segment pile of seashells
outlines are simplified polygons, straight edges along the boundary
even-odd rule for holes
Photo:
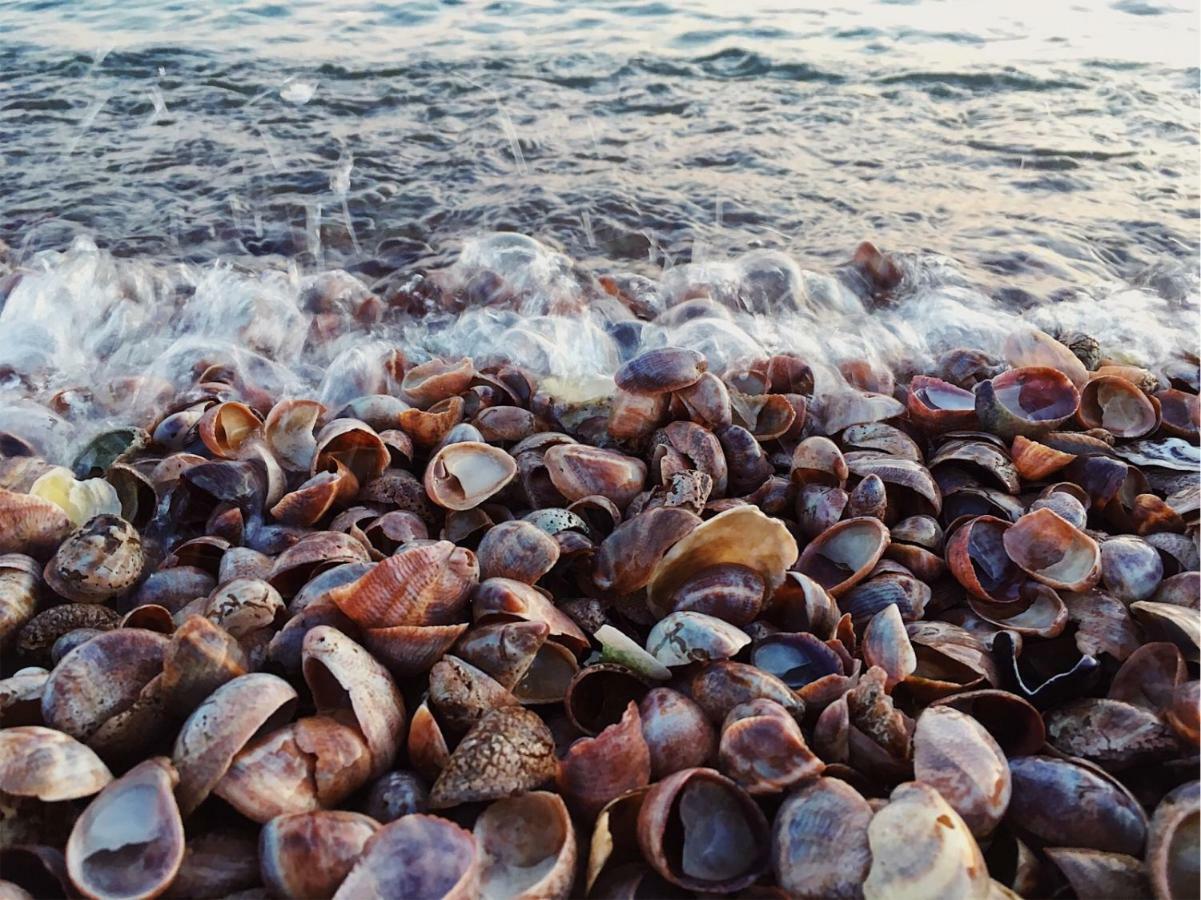
[[[692,349],[651,349],[624,364],[609,397],[562,401],[523,370],[454,359],[404,366],[400,395],[366,395],[335,411],[305,399],[272,400],[225,365],[204,369],[156,423],[102,433],[68,471],[8,434],[0,476],[0,895],[7,897],[658,897],[704,895],[827,897],[1198,896],[1199,410],[1196,380],[1078,359],[1069,347],[1037,332],[1011,345],[1005,363],[966,349],[945,355],[937,373],[900,383],[866,363],[844,366],[848,389],[822,397],[804,360],[780,354],[716,375]]]

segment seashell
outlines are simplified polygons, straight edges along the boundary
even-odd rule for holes
[[[406,815],[425,811],[427,807],[428,789],[422,779],[414,773],[398,770],[386,774],[374,782],[363,805],[363,812],[376,821],[385,824]]]
[[[604,496],[623,510],[643,488],[646,478],[646,465],[640,460],[614,451],[577,444],[560,444],[548,448],[542,458],[554,487],[570,502],[594,495]]]
[[[428,701],[424,699],[414,712],[410,722],[407,746],[409,761],[427,781],[433,781],[444,768],[450,756],[450,752],[441,729],[429,708]],[[422,812],[428,805],[428,789],[423,795]]]
[[[464,409],[464,402],[461,397],[453,396],[433,404],[426,410],[414,408],[403,411],[400,416],[399,429],[408,436],[416,447],[427,450],[438,445],[452,428],[462,420]]]
[[[1012,525],[992,516],[979,516],[968,521],[953,532],[947,540],[946,551],[947,566],[956,579],[972,596],[995,603],[1015,602],[1025,579],[1024,573],[1008,555],[1005,538]]]
[[[397,428],[400,416],[410,406],[403,399],[386,394],[366,394],[352,400],[333,418],[347,418],[359,420],[378,432]]]
[[[793,454],[790,467],[790,476],[793,482],[802,485],[816,484],[840,488],[845,487],[849,471],[842,452],[834,442],[827,437],[813,436],[805,439],[799,443]]]
[[[851,900],[862,895],[862,885],[872,861],[868,841],[868,826],[873,814],[872,809],[859,793],[843,780],[819,777],[816,781],[802,786],[788,796],[780,807],[772,824],[771,847],[772,867],[777,883],[792,896],[808,900]]]
[[[872,863],[862,888],[867,900],[897,896],[935,898],[988,897],[990,892],[990,879],[981,851],[966,824],[935,788],[919,781],[903,784],[894,789],[887,805],[877,812],[867,828]]]
[[[63,635],[78,629],[110,630],[118,626],[121,617],[114,611],[98,604],[67,604],[43,610],[23,625],[17,634],[16,649],[24,658],[33,661],[49,661],[52,647]]]
[[[924,466],[912,460],[877,457],[865,457],[852,454],[846,460],[850,472],[862,479],[874,474],[884,482],[889,491],[890,515],[898,518],[915,514],[937,515],[942,509],[942,496],[938,485]]]
[[[488,674],[507,690],[512,690],[533,664],[535,658],[546,642],[550,629],[545,623],[533,621],[503,621],[494,623],[478,625],[465,633],[454,646],[455,655]]]
[[[944,537],[943,531],[937,520],[933,517],[919,515],[909,517],[893,525],[890,531],[892,542],[897,543],[911,544],[931,551],[938,552],[942,550]]]
[[[302,670],[319,713],[335,715],[340,711],[349,710],[362,733],[370,752],[372,778],[381,775],[391,766],[403,737],[405,710],[403,698],[386,669],[363,648],[335,629],[328,626],[315,626],[304,638]]]
[[[205,447],[216,457],[230,459],[237,458],[242,447],[260,434],[263,423],[251,408],[240,402],[230,401],[215,404],[207,408],[196,424],[196,430]]]
[[[19,553],[42,559],[51,554],[72,528],[70,520],[61,507],[41,498],[0,489],[0,554]]]
[[[517,474],[517,467],[512,457],[498,448],[472,440],[444,446],[430,461],[424,477],[425,490],[430,499],[443,508],[455,510],[465,510],[477,506],[502,489]]]
[[[773,700],[798,719],[804,714],[804,704],[797,694],[777,677],[752,666],[727,660],[705,664],[692,678],[690,685],[692,698],[701,707],[712,722],[720,722],[739,704],[762,698]]]
[[[559,641],[574,650],[581,651],[590,646],[588,638],[571,619],[534,587],[514,580],[502,578],[491,578],[476,586],[472,599],[473,616],[477,622],[483,622],[498,616],[545,622],[550,628],[551,639]]]
[[[1002,542],[1006,553],[1013,562],[1032,577],[1053,588],[1077,592],[1088,590],[1101,579],[1101,553],[1097,543],[1049,509],[1040,509],[1026,514],[1002,534]]]
[[[630,701],[619,721],[606,727],[595,737],[585,737],[573,742],[558,765],[557,787],[576,812],[587,819],[593,819],[606,804],[622,793],[649,784],[651,769],[649,748],[643,737],[637,703]]]
[[[1023,646],[1021,636],[1015,632],[1001,631],[993,638],[993,648],[998,658],[1000,670],[1018,694],[1040,709],[1061,703],[1090,689],[1100,673],[1100,661],[1095,657],[1083,652],[1077,660],[1062,659],[1059,654],[1052,655],[1055,649],[1054,645],[1032,644],[1035,651],[1041,650],[1044,660],[1037,668],[1028,662],[1025,666],[1019,662]],[[1081,644],[1079,634],[1075,643]],[[1087,644],[1087,649],[1095,649]]]
[[[1009,759],[1012,782],[1012,796],[1006,818],[1012,826],[1052,845],[1083,848],[1136,855],[1141,852],[1147,832],[1147,817],[1131,795],[1115,781],[1107,779],[1082,765],[1045,756],[1029,756]]]
[[[1079,406],[1080,396],[1076,386],[1061,372],[1044,365],[1011,369],[980,384],[975,391],[977,416],[986,429],[1009,441],[1018,435],[1035,438],[1054,430],[1074,414]]]
[[[202,610],[205,618],[222,627],[234,637],[240,639],[248,638],[263,629],[274,630],[274,626],[285,618],[285,605],[279,593],[267,581],[246,578],[230,581],[215,589],[210,595]]]
[[[1198,782],[1194,780],[1176,787],[1163,798],[1155,810],[1150,823],[1145,857],[1148,877],[1156,900],[1163,900],[1192,897],[1198,885],[1198,825],[1201,818]]]
[[[413,512],[402,510],[393,510],[373,519],[363,530],[363,536],[372,547],[384,555],[394,555],[401,546],[411,541],[423,541],[429,539],[429,531],[423,520]]]
[[[750,637],[733,625],[721,619],[695,611],[678,611],[670,614],[656,624],[647,639],[647,650],[662,664],[669,667],[731,658],[750,643]]]
[[[1122,444],[1113,448],[1113,453],[1130,463],[1141,466],[1157,467],[1186,472],[1195,472],[1201,463],[1201,449],[1177,437],[1167,437],[1159,439],[1140,440]]]
[[[561,798],[551,793],[539,791],[494,802],[477,818],[473,831],[482,861],[480,896],[484,898],[565,898],[570,894],[575,874],[577,853],[574,827]]]
[[[467,629],[467,622],[451,625],[403,625],[366,629],[363,635],[363,644],[390,672],[398,677],[412,676],[428,671],[455,643]]]
[[[1087,526],[1087,512],[1084,506],[1072,495],[1062,492],[1055,492],[1037,500],[1028,509],[1032,512],[1042,509],[1049,509],[1077,529],[1083,531]]]
[[[50,650],[50,657],[52,662],[55,666],[70,652],[81,644],[104,632],[99,629],[79,628],[68,632],[56,640]],[[117,627],[123,627],[125,622],[120,622]]]
[[[1041,749],[1045,741],[1045,729],[1041,714],[1027,701],[1013,693],[992,689],[985,689],[955,694],[933,702],[928,709],[935,709],[944,706],[960,711],[976,721],[990,734],[1007,757],[1029,756]]]
[[[932,432],[972,428],[976,424],[975,401],[974,395],[969,391],[937,378],[918,376],[910,381],[907,398],[907,408],[910,418],[926,430]]]
[[[92,749],[59,731],[39,726],[25,726],[0,729],[0,789],[4,794],[21,797],[34,797],[44,802],[58,802],[90,796],[98,792],[113,780],[113,775]]]
[[[618,388],[633,394],[663,394],[684,389],[696,383],[707,368],[705,356],[693,350],[671,347],[665,347],[644,352],[622,365],[615,374],[614,379]]]
[[[33,617],[38,601],[38,590],[41,571],[40,567],[32,557],[16,553],[0,555],[0,647],[7,645],[10,639]]]
[[[0,680],[0,727],[5,728],[39,724],[42,720],[40,708],[42,695],[50,673],[44,669],[33,667],[29,667],[18,671],[8,678]]]
[[[395,555],[387,558],[353,582],[332,588],[327,595],[343,612],[362,627],[371,629],[405,625],[447,625],[455,623],[466,611],[468,596],[478,578],[478,564],[474,553],[444,540],[405,548]]]
[[[1159,412],[1152,400],[1137,387],[1124,379],[1116,376],[1094,375],[1081,390],[1077,419],[1085,429],[1103,428],[1118,438],[1139,438],[1155,430],[1159,423]]]
[[[291,615],[296,615],[311,605],[321,602],[332,603],[329,593],[335,589],[359,580],[364,575],[374,569],[377,564],[370,562],[348,562],[322,571],[305,584],[291,599],[288,610]]]
[[[856,425],[878,422],[901,415],[905,410],[904,405],[890,396],[850,390],[826,396],[819,412],[820,428],[827,435],[834,434]]]
[[[468,357],[452,360],[434,359],[411,368],[405,373],[401,386],[406,399],[415,406],[427,408],[438,402],[465,393],[475,375],[474,365]]]
[[[850,688],[850,679],[844,675],[843,660],[835,650],[812,634],[803,632],[773,634],[756,641],[750,658],[754,666],[778,678],[795,691],[809,704],[811,699],[821,706],[826,704],[820,700],[834,700],[835,695]]]
[[[206,570],[193,566],[173,566],[150,574],[131,596],[129,602],[135,606],[158,605],[176,613],[190,602],[199,597],[208,597],[218,582]]]
[[[1102,581],[1106,589],[1117,598],[1128,603],[1151,598],[1163,580],[1163,562],[1155,548],[1134,536],[1124,535],[1103,541],[1100,546],[1101,558]]]
[[[194,833],[188,837],[184,858],[177,876],[164,896],[171,898],[187,898],[230,894],[260,888],[260,877],[258,851],[258,831],[240,827],[230,829],[214,830]]]
[[[1189,571],[1180,573],[1162,581],[1151,598],[1156,602],[1196,609],[1201,595],[1201,574],[1196,571]]]
[[[405,900],[409,898],[443,898],[447,900],[468,900],[478,895],[481,876],[481,854],[472,835],[448,820],[429,815],[417,814],[403,817],[381,828],[365,845],[364,851],[334,896],[335,900],[350,900],[361,897],[377,897],[383,900]]]
[[[950,465],[956,469],[964,469],[1008,493],[1017,493],[1020,487],[1019,473],[1006,452],[987,441],[969,440],[950,440],[943,444],[930,460],[929,469],[936,474]]]
[[[963,819],[973,834],[979,838],[988,837],[1002,820],[1010,799],[1011,787],[1008,766],[1003,750],[985,728],[969,715],[946,705],[929,707],[918,717],[913,738],[915,779],[935,788]]]
[[[658,874],[671,883],[690,891],[713,892],[738,892],[756,881],[769,865],[768,824],[763,814],[749,796],[731,781],[712,769],[692,768],[674,773],[651,787],[642,804],[638,817],[638,840],[644,856]]]
[[[715,432],[726,459],[729,481],[728,488],[733,495],[741,495],[754,490],[772,475],[773,469],[757,439],[746,429],[737,425],[731,425],[719,428]]]
[[[1011,451],[1011,458],[1014,467],[1021,478],[1031,481],[1040,481],[1061,470],[1076,458],[1073,454],[1060,451],[1021,435],[1014,436]]]
[[[649,750],[652,780],[658,780],[680,770],[704,765],[716,759],[717,733],[697,704],[685,695],[669,688],[660,687],[649,690],[638,705],[643,737]]]
[[[1150,601],[1140,601],[1130,605],[1130,611],[1142,626],[1147,636],[1153,640],[1164,640],[1175,644],[1186,660],[1195,663],[1201,659],[1201,625],[1195,610],[1172,604]]]
[[[46,724],[86,742],[109,720],[133,704],[143,689],[160,671],[168,640],[160,634],[139,629],[126,628],[102,633],[80,645],[65,656],[54,669],[46,684],[42,699],[42,715]]]
[[[535,714],[517,705],[492,710],[482,717],[459,743],[431,788],[429,802],[431,809],[442,809],[470,802],[501,799],[535,789],[555,776],[558,766],[554,751],[553,737],[544,722]]]
[[[719,748],[720,769],[751,795],[773,794],[788,790],[804,782],[819,777],[824,766],[808,747],[798,724],[784,707],[770,699],[760,698],[735,706],[727,715],[722,727]]]
[[[1058,749],[1072,756],[1082,758],[1115,772],[1137,765],[1165,760],[1176,752],[1178,745],[1172,730],[1150,711],[1124,702],[1107,699],[1088,698],[1057,707],[1045,715],[1049,740]]]
[[[889,604],[873,616],[868,623],[862,641],[862,653],[865,665],[869,667],[876,666],[883,670],[886,676],[886,688],[890,690],[916,670],[917,660],[903,621],[899,607],[895,604]]]
[[[402,467],[410,465],[414,456],[414,446],[413,439],[406,433],[398,428],[391,428],[378,431],[380,439],[389,452],[392,467]]]
[[[846,491],[841,488],[818,484],[805,484],[798,493],[796,504],[796,518],[803,536],[811,540],[834,526],[842,517],[847,508],[850,498]]]
[[[718,439],[710,430],[692,422],[678,421],[669,423],[661,432],[652,456],[652,464],[663,483],[667,484],[676,473],[683,471],[698,471],[710,477],[712,497],[721,497],[725,495],[728,485],[728,468],[724,452]]]
[[[352,812],[321,810],[280,816],[269,821],[261,831],[258,850],[263,882],[274,896],[292,898],[330,897],[354,865],[368,841],[381,828],[378,822],[364,815]]]
[[[672,599],[698,568],[733,563],[753,570],[761,576],[766,587],[766,598],[783,582],[785,570],[796,560],[797,551],[796,542],[780,522],[766,516],[755,507],[745,506],[725,511],[702,523],[673,545],[656,565],[647,586],[647,603],[652,612],[661,617],[671,610]]]
[[[164,699],[164,705],[172,714],[181,718],[193,710],[220,686],[246,673],[248,669],[246,656],[232,635],[203,617],[195,615],[188,617],[172,636],[164,654],[160,686]]]
[[[1010,332],[1002,351],[1005,358],[1012,367],[1046,366],[1062,372],[1077,388],[1083,388],[1090,377],[1087,368],[1069,347],[1044,332],[1030,326],[1025,326]]]
[[[575,674],[565,694],[564,703],[568,719],[577,730],[585,735],[594,736],[610,725],[618,724],[631,702],[638,704],[648,691],[648,684],[644,677],[623,665],[607,662],[587,666]]]
[[[760,573],[746,566],[733,563],[723,563],[702,568],[682,582],[673,594],[673,606],[676,611],[688,611],[707,614],[737,625],[745,625],[756,618],[763,603],[766,584]]]
[[[1187,679],[1188,673],[1184,660],[1176,646],[1166,642],[1151,642],[1140,647],[1128,656],[1112,679],[1107,697],[1112,700],[1118,700],[1157,713],[1171,707],[1175,688]]]
[[[117,495],[118,507],[115,512],[129,521],[136,527],[144,527],[151,519],[155,513],[158,501],[154,484],[151,482],[149,470],[119,463],[112,466],[104,476]]]
[[[732,420],[731,397],[726,385],[720,378],[711,372],[704,372],[696,382],[675,392],[674,399],[679,401],[692,421],[715,430],[731,426]],[[611,430],[615,418],[611,414],[610,421]]]
[[[889,541],[889,532],[878,519],[864,517],[844,520],[831,528],[808,544],[797,563],[797,569],[815,581],[836,598],[863,580],[879,561]]]
[[[38,477],[29,488],[29,495],[47,500],[63,510],[76,528],[99,515],[120,515],[121,503],[115,489],[109,482],[99,478],[77,481],[71,470],[61,467],[52,467]]]
[[[1062,848],[1047,848],[1046,854],[1065,876],[1077,896],[1132,897],[1143,897],[1149,894],[1149,886],[1142,861],[1131,856],[1084,849]]]
[[[293,596],[309,581],[326,570],[348,563],[367,562],[369,558],[367,551],[360,542],[349,536],[335,532],[314,532],[306,535],[276,557],[268,581],[285,598]]]
[[[601,645],[600,663],[618,665],[631,671],[639,677],[651,680],[666,681],[672,677],[671,671],[660,663],[636,642],[619,630],[608,624],[603,624],[592,637]]]
[[[896,427],[882,422],[875,422],[850,427],[843,432],[840,438],[841,444],[849,452],[875,451],[889,457],[922,463],[924,457],[922,451],[910,435]]]
[[[165,891],[178,873],[185,851],[185,839],[179,811],[172,793],[178,775],[165,757],[153,757],[142,762],[104,788],[75,822],[65,849],[67,871],[75,888],[88,897],[154,897]],[[113,849],[115,842],[120,854]]]
[[[481,578],[502,577],[533,584],[550,571],[558,560],[560,552],[558,542],[531,523],[519,520],[498,524],[489,530],[481,541],[477,552],[479,560]]]
[[[269,729],[290,717],[296,705],[297,695],[294,689],[280,678],[264,673],[251,673],[234,679],[214,690],[186,720],[177,736],[173,752],[173,762],[179,774],[176,795],[183,815],[189,816],[209,794],[225,775],[238,752],[261,730]]]
[[[489,711],[502,706],[515,706],[519,703],[513,695],[487,674],[473,666],[451,655],[446,655],[434,664],[429,673],[429,692],[430,702],[446,725],[455,732],[462,733],[476,725]]]
[[[1053,638],[1061,634],[1068,621],[1068,610],[1057,591],[1032,581],[1024,585],[1016,602],[994,603],[973,597],[968,597],[968,605],[972,612],[982,620],[995,626],[1027,636]]]
[[[870,474],[859,482],[850,493],[846,510],[847,515],[852,518],[871,517],[884,520],[887,510],[887,496],[883,481],[875,474]]]
[[[736,390],[731,395],[732,422],[744,427],[760,441],[772,440],[789,435],[798,435],[802,429],[807,416],[808,406],[805,398],[794,394],[767,394],[750,396]]]
[[[1161,427],[1166,434],[1192,442],[1198,441],[1201,424],[1201,399],[1198,395],[1174,389],[1167,389],[1154,392],[1153,397],[1159,404],[1162,418]]]
[[[67,875],[64,854],[56,848],[44,845],[19,845],[7,847],[0,851],[0,867],[8,880],[0,882],[6,897],[21,898],[44,897],[65,897],[75,893]]]
[[[516,406],[499,405],[483,409],[474,417],[473,422],[486,442],[497,442],[514,443],[534,433],[537,429],[535,416],[527,410]]]
[[[288,525],[311,527],[327,515],[335,505],[350,502],[359,491],[359,482],[351,472],[337,460],[333,460],[331,469],[317,472],[293,491],[284,495],[270,510],[273,519]]]
[[[668,394],[639,394],[619,389],[615,392],[610,408],[607,424],[608,432],[615,440],[636,443],[646,440],[660,425],[667,414],[669,402]]]

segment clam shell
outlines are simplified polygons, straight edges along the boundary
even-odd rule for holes
[[[542,459],[552,484],[570,502],[594,495],[605,496],[623,510],[643,488],[648,470],[642,460],[610,450],[577,444],[558,444],[547,449]]]
[[[1010,800],[1011,784],[1007,761],[1001,748],[985,728],[972,717],[949,706],[930,706],[918,717],[913,738],[915,779],[935,788],[963,819],[975,837],[988,837],[1002,820]]]
[[[625,363],[615,372],[614,380],[619,389],[635,394],[662,394],[684,389],[696,383],[705,371],[707,364],[704,356],[696,351],[677,347],[666,347],[644,352]]]
[[[828,438],[820,436],[811,436],[800,442],[794,451],[790,466],[790,476],[793,482],[802,485],[816,484],[840,488],[845,487],[849,471],[842,452],[834,442]]]

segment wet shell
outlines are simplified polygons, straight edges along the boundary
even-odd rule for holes
[[[946,554],[948,568],[960,584],[973,596],[996,603],[1016,602],[1025,577],[1024,573],[1008,555],[1004,541],[1011,524],[993,516],[981,516],[969,520],[954,531],[947,541]]]
[[[425,472],[424,481],[426,493],[433,502],[446,509],[465,510],[478,506],[499,491],[517,475],[517,464],[509,454],[498,448],[475,441],[465,441],[445,446],[432,458]]]
[[[103,790],[76,821],[65,849],[67,870],[74,885],[83,895],[94,898],[107,897],[150,898],[161,894],[175,878],[184,856],[185,840],[180,814],[172,792],[178,777],[165,757],[154,757],[139,764]]]
[[[366,844],[363,853],[334,896],[336,900],[356,900],[363,897],[375,897],[384,900],[408,900],[412,898],[442,898],[446,900],[470,900],[478,895],[481,875],[480,853],[473,835],[449,821],[430,815],[416,814],[402,817],[380,829]]]
[[[975,399],[971,392],[936,378],[919,376],[910,381],[907,399],[907,407],[910,418],[929,431],[941,431],[972,428],[976,422]]]
[[[622,523],[603,541],[596,555],[594,579],[598,587],[620,596],[630,594],[646,586],[660,561],[672,546],[702,522],[693,512],[678,508],[659,508],[646,511]]]
[[[223,458],[235,458],[240,448],[248,441],[256,437],[260,432],[262,422],[254,411],[243,403],[231,401],[210,406],[199,419],[197,431],[206,448],[215,456]]]
[[[1019,434],[1012,440],[1011,455],[1014,466],[1021,477],[1029,481],[1041,481],[1065,467],[1075,459],[1075,455],[1057,450]]]
[[[46,567],[44,574],[47,584],[60,595],[76,602],[102,602],[128,591],[139,580],[145,563],[141,539],[134,527],[120,517],[104,515],[94,518],[64,541]]]
[[[1094,377],[1081,389],[1078,419],[1085,428],[1103,428],[1118,438],[1134,438],[1141,437],[1155,430],[1159,422],[1159,414],[1152,400],[1137,387],[1121,377],[1103,375]]]
[[[480,890],[481,898],[511,898],[523,900],[566,898],[569,894],[574,880],[577,856],[574,827],[561,798],[548,792],[532,792],[515,798],[496,801],[477,819],[473,831],[483,863]]]
[[[36,558],[44,558],[54,550],[71,529],[71,523],[65,512],[55,504],[40,498],[0,489],[0,553],[25,553]]]
[[[696,383],[708,367],[703,355],[693,350],[671,347],[667,347],[645,352],[625,363],[615,374],[614,379],[619,389],[635,394],[662,394],[684,389]]]
[[[405,373],[401,387],[408,401],[419,407],[428,407],[439,401],[461,394],[466,391],[475,375],[474,366],[469,358],[463,357],[458,359],[450,360],[435,359],[411,368]]]
[[[315,455],[316,443],[314,432],[316,424],[325,411],[324,406],[316,401],[297,399],[279,401],[269,412],[264,424],[265,439],[282,466],[289,471],[308,471]]]
[[[790,467],[790,476],[795,483],[803,485],[817,484],[840,488],[845,487],[848,474],[847,464],[840,449],[827,437],[813,436],[805,439],[798,445],[793,454]]]
[[[1044,365],[1012,369],[980,384],[976,390],[976,411],[980,421],[988,430],[1008,440],[1018,435],[1034,438],[1054,430],[1076,412],[1081,398],[1076,386],[1061,372]]]
[[[772,866],[777,882],[789,895],[808,900],[854,900],[862,895],[862,883],[870,869],[871,855],[868,842],[868,826],[874,813],[865,799],[846,782],[831,778],[820,778],[789,795],[780,808],[773,823],[771,840]]]
[[[865,517],[845,520],[832,527],[807,545],[797,564],[798,571],[810,577],[836,598],[866,578],[883,554],[890,540],[888,529],[878,519]]]
[[[544,465],[555,488],[570,502],[594,495],[605,496],[623,510],[645,486],[647,469],[642,460],[609,450],[577,444],[560,444],[548,448],[543,457]]]
[[[1025,515],[1004,532],[1002,539],[1005,550],[1011,560],[1031,576],[1052,588],[1078,592],[1088,590],[1101,579],[1101,559],[1100,548],[1096,542],[1049,509],[1040,509]]]

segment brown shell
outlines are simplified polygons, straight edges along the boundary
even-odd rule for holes
[[[67,515],[60,507],[43,499],[26,494],[0,489],[0,553],[22,553],[41,559],[52,553],[71,530],[71,523]]]
[[[797,569],[812,579],[836,598],[845,593],[865,578],[879,561],[890,540],[888,529],[878,519],[864,517],[844,520],[826,531],[806,546],[797,563]]]
[[[513,457],[503,450],[477,441],[463,441],[444,446],[430,461],[425,471],[424,484],[427,495],[437,505],[450,510],[465,510],[478,506],[499,491],[517,475],[517,465]]]
[[[304,900],[308,898],[331,896],[362,854],[363,848],[381,826],[375,820],[356,812],[322,810],[281,816],[270,820],[262,829],[259,842],[259,857],[263,881],[275,896]]]
[[[103,602],[128,591],[140,578],[145,562],[141,538],[131,524],[117,516],[103,515],[94,518],[65,539],[45,568],[44,575],[47,584],[59,595],[76,602]]]
[[[581,738],[570,746],[560,762],[557,778],[558,789],[577,813],[588,820],[593,819],[606,804],[626,791],[647,785],[650,779],[651,766],[649,749],[642,733],[637,703],[630,701],[619,722],[608,726],[595,737]]]
[[[61,731],[37,726],[25,726],[0,729],[0,791],[13,796],[34,797],[45,802],[53,802],[76,799],[96,794],[114,778],[108,768],[92,750]]]
[[[466,611],[468,595],[477,581],[479,573],[477,560],[473,551],[457,547],[446,540],[403,548],[396,554],[380,562],[357,580],[331,590],[327,596],[347,615],[364,628],[384,628],[399,625],[444,625],[453,623]]]
[[[473,831],[482,860],[481,895],[511,898],[515,900],[562,900],[570,895],[575,875],[577,856],[575,829],[563,800],[554,793],[535,791],[513,798],[495,801],[476,820]]]
[[[448,820],[429,815],[415,814],[402,817],[380,829],[366,844],[363,853],[334,896],[335,900],[355,900],[362,897],[437,897],[446,900],[471,900],[478,895],[481,875],[480,853],[473,835]]]

